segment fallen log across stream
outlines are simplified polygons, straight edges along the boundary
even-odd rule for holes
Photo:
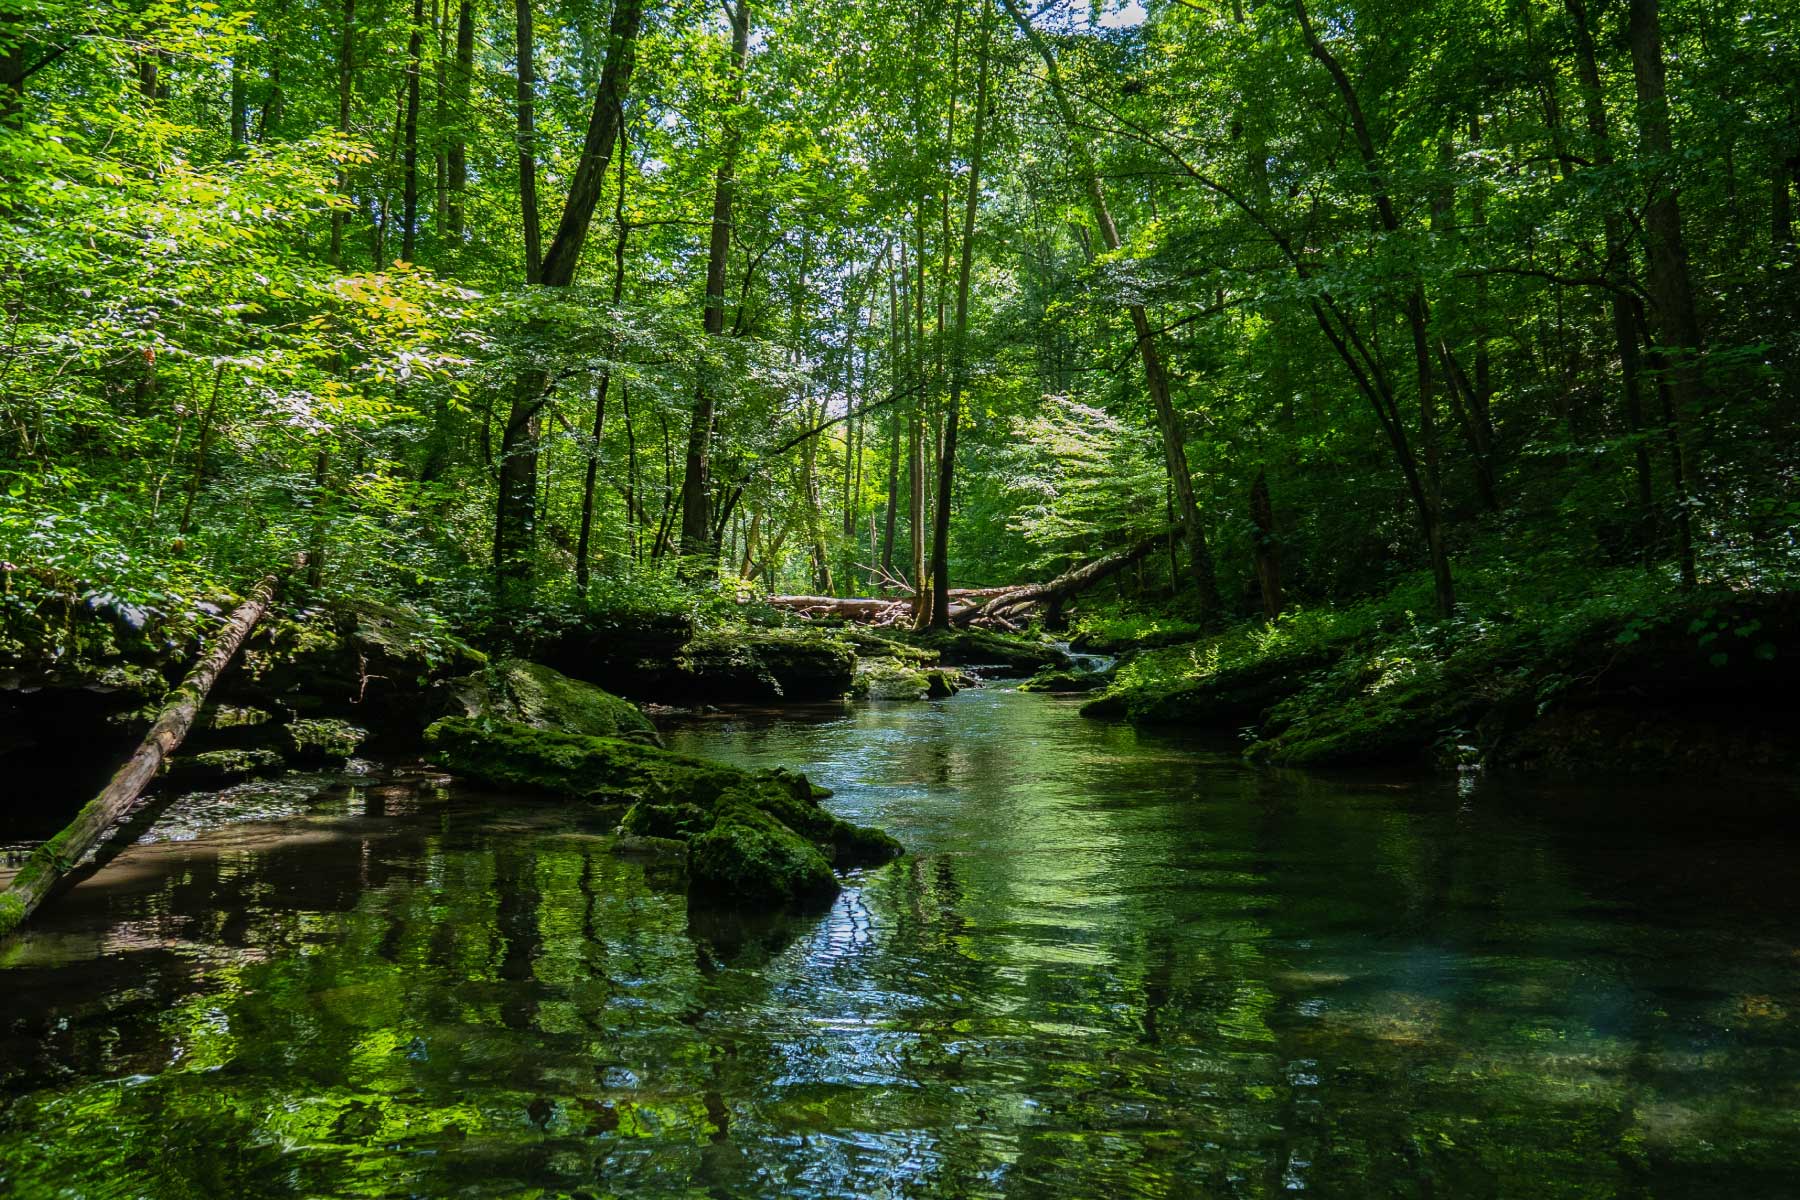
[[[1116,552],[1071,568],[1048,581],[1001,587],[950,590],[950,619],[953,626],[983,625],[1009,629],[1034,606],[1043,605],[1053,622],[1060,618],[1061,606],[1067,599],[1145,557],[1182,529],[1178,523]],[[812,595],[773,595],[766,598],[769,605],[810,619],[823,617],[874,625],[895,625],[911,619],[915,602],[909,594],[897,597],[844,598]]]
[[[214,642],[165,701],[147,735],[105,788],[82,808],[65,829],[35,849],[6,890],[0,893],[0,938],[8,935],[24,922],[104,838],[156,776],[165,760],[181,744],[217,678],[229,665],[245,639],[270,606],[279,580],[272,574],[264,577],[232,614]]]

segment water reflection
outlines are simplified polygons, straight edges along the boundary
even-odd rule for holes
[[[916,853],[855,881],[827,912],[799,917],[692,911],[655,862],[612,854],[605,830],[561,810],[378,777],[281,802],[212,801],[170,814],[179,839],[133,848],[60,904],[31,936],[0,949],[0,1194],[43,1195],[1267,1196],[1303,1190],[1330,1195],[1773,1196],[1787,1194],[1800,1151],[1800,957],[1788,842],[1521,817],[1518,797],[1412,780],[1349,780],[1244,772],[1229,754],[1080,721],[1069,702],[989,688],[944,702],[705,722],[672,740],[740,762],[804,765],[846,816],[891,827]]]

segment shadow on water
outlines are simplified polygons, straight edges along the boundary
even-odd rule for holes
[[[833,790],[836,811],[895,831],[914,853],[856,878],[825,912],[778,916],[690,908],[662,863],[613,853],[604,821],[403,776],[189,799],[0,953],[0,1193],[11,1195],[1166,1196],[1785,1196],[1800,1164],[1800,919],[1789,836],[1645,815],[1703,812],[1744,797],[1394,776],[1326,777],[1245,770],[1231,749],[1081,721],[1070,701],[990,687],[940,702],[707,715],[670,732],[673,746],[749,764],[796,765]]]

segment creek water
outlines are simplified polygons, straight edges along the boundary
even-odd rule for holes
[[[673,747],[740,763],[797,766],[836,791],[830,807],[900,836],[910,856],[856,878],[825,912],[774,918],[694,912],[658,864],[613,853],[601,823],[562,807],[464,790],[392,770],[318,786],[297,779],[180,801],[150,834],[0,948],[0,1196],[1021,1196],[1773,1197],[1800,1194],[1800,914],[1791,837],[1719,825],[1744,799],[1721,788],[1568,787],[1409,776],[1327,777],[1248,770],[1233,751],[1081,720],[1070,700],[989,687],[939,701],[711,717],[670,733]]]

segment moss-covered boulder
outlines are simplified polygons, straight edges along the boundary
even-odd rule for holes
[[[1065,670],[1041,671],[1019,685],[1019,690],[1053,693],[1083,693],[1095,691],[1105,687],[1112,681],[1109,673],[1096,671],[1088,672]]]
[[[605,806],[628,805],[619,826],[630,837],[678,840],[689,847],[689,885],[695,894],[715,899],[739,899],[773,903],[827,896],[838,890],[832,868],[877,864],[900,854],[900,845],[881,831],[844,822],[819,804],[825,794],[800,774],[783,771],[747,771],[624,740],[536,729],[512,722],[445,717],[425,732],[434,763],[496,787],[535,792]]]
[[[421,614],[391,606],[363,605],[311,609],[262,621],[247,641],[237,666],[220,682],[220,700],[259,707],[284,707],[303,717],[341,717],[362,727],[416,733],[421,723],[420,692],[441,678],[464,674],[486,664],[486,656],[460,642]]]
[[[838,636],[811,629],[746,629],[698,636],[684,648],[669,675],[668,685],[680,698],[710,702],[801,701],[838,699],[851,690],[857,658],[853,645]]]
[[[851,694],[859,699],[880,700],[916,700],[948,698],[965,686],[965,679],[961,672],[951,668],[907,665],[905,660],[890,658],[858,661]]]
[[[1029,676],[1045,670],[1068,670],[1072,665],[1068,655],[1054,645],[1024,637],[1010,636],[981,629],[954,629],[950,630],[927,630],[906,635],[912,644],[936,652],[944,665],[979,667],[994,675],[1007,676]]]
[[[449,716],[490,719],[599,737],[618,737],[660,746],[660,738],[651,722],[633,703],[541,664],[508,658],[472,674],[445,681],[435,688],[438,712]]]

